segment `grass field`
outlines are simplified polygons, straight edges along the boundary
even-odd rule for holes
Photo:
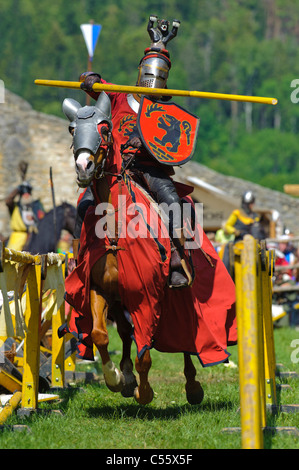
[[[61,401],[41,404],[42,413],[36,413],[27,418],[22,419],[14,413],[7,421],[6,425],[26,424],[30,431],[16,432],[6,429],[0,433],[0,449],[241,449],[241,433],[223,433],[222,428],[240,427],[238,373],[238,368],[231,368],[220,365],[203,369],[196,358],[192,360],[197,367],[197,375],[206,393],[201,406],[192,406],[187,403],[184,389],[183,356],[179,354],[161,354],[153,349],[152,354],[153,364],[150,373],[150,382],[156,394],[152,403],[144,407],[139,406],[133,398],[125,399],[119,394],[114,394],[107,389],[101,377],[101,368],[97,362],[81,365],[80,368],[98,373],[100,377],[99,383],[66,389],[60,392]],[[276,363],[284,363],[284,370],[299,372],[299,332],[288,328],[275,329]],[[274,435],[266,435],[264,441],[264,449],[299,449],[299,437],[278,433]],[[272,426],[295,426],[299,429],[299,413],[280,413],[276,416],[268,415],[268,424]],[[298,379],[286,379],[292,389],[280,391],[278,398],[281,404],[299,404]],[[115,329],[110,326],[110,348],[114,362],[119,363],[121,345]],[[237,347],[230,348],[232,362],[238,364]],[[46,411],[60,409],[60,414]],[[136,350],[133,346],[133,357]],[[281,383],[281,379],[277,379],[277,383]]]

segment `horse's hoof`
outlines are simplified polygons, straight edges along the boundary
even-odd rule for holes
[[[123,388],[125,384],[125,379],[122,373],[117,369],[112,361],[109,361],[107,364],[103,365],[103,372],[106,385],[110,391],[115,392],[120,392]]]
[[[191,385],[193,386],[185,386],[186,391],[186,395],[188,403],[192,405],[199,405],[202,401],[204,397],[204,391],[202,387],[201,386],[200,382],[196,381]]]
[[[149,386],[142,388],[144,389],[140,389],[140,387],[136,387],[134,391],[134,397],[137,402],[141,405],[146,405],[150,403],[153,399],[154,395],[153,389],[148,385]]]
[[[112,392],[117,393],[122,391],[124,387],[125,383],[125,380],[122,374],[120,376],[120,382],[116,385],[111,385],[106,382],[106,379],[105,382],[108,389],[109,387],[110,392]]]
[[[129,382],[128,383],[125,376],[125,384],[121,392],[122,396],[126,398],[135,396],[134,395],[135,388],[139,386],[138,385],[135,376],[134,377],[133,381]]]
[[[120,363],[120,367],[123,374],[125,380],[125,384],[123,389],[121,392],[122,396],[126,398],[135,396],[134,395],[134,391],[135,389],[138,385],[136,378],[133,372],[133,365],[131,360],[127,358],[123,362]]]

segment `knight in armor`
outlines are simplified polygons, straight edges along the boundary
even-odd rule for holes
[[[137,94],[129,94],[112,92],[107,94],[111,101],[112,122],[114,131],[113,137],[122,152],[122,156],[127,168],[136,173],[141,175],[153,197],[159,204],[163,203],[169,206],[176,203],[180,210],[179,218],[170,211],[169,218],[169,227],[170,237],[172,241],[171,274],[169,286],[177,288],[189,286],[190,282],[190,274],[183,270],[181,261],[184,255],[184,239],[182,214],[183,214],[181,198],[177,194],[176,188],[170,176],[174,175],[174,170],[172,166],[160,164],[144,147],[138,133],[136,124],[141,96]],[[158,28],[153,29],[153,22],[157,17],[150,17],[148,28],[152,42],[152,46],[146,49],[144,55],[139,64],[138,71],[137,86],[152,88],[165,88],[171,64],[169,53],[165,48],[167,44],[176,34],[179,23],[176,19],[173,23],[172,33],[168,33],[168,22],[163,21],[158,24]],[[107,83],[98,73],[90,72],[83,72],[79,79],[82,83],[82,89],[97,101],[99,94],[91,89],[95,83]],[[169,100],[169,97],[157,96],[150,97],[154,100]],[[81,213],[80,204],[86,204],[83,196],[77,211]],[[88,198],[90,198],[90,192],[86,192]]]
[[[224,228],[225,232],[231,235],[232,233],[235,237],[235,242],[243,239],[246,234],[250,234],[257,238],[261,238],[258,233],[259,229],[260,216],[255,212],[253,207],[255,202],[255,197],[252,191],[248,190],[242,195],[241,202],[241,208],[233,211],[226,222]]]
[[[224,230],[226,234],[234,236],[233,244],[240,241],[248,234],[259,240],[265,238],[265,233],[260,224],[260,216],[254,211],[255,195],[251,190],[248,190],[243,193],[241,200],[241,208],[235,209],[231,214],[224,225]],[[224,249],[223,258],[223,262],[229,272],[232,273],[232,267],[230,266],[229,251],[229,244],[226,244]]]
[[[11,233],[7,243],[7,247],[18,251],[22,251],[27,241],[29,234],[37,230],[37,223],[44,215],[44,209],[40,200],[33,200],[32,193],[32,186],[28,181],[24,181],[6,197],[5,202],[10,214],[10,223]]]

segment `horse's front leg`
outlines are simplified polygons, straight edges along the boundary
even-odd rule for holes
[[[91,289],[90,294],[91,309],[93,321],[93,327],[91,335],[92,341],[96,346],[100,354],[105,382],[110,391],[117,392],[121,391],[124,385],[124,378],[122,373],[116,368],[115,364],[111,361],[108,350],[109,339],[106,322],[107,318],[108,306],[106,299],[95,289]]]
[[[185,384],[186,395],[188,402],[193,405],[198,404],[202,402],[204,396],[204,392],[199,381],[195,380],[196,374],[196,370],[193,363],[190,355],[185,353],[184,354],[184,374],[186,378],[186,386]]]
[[[151,366],[151,362],[150,351],[146,350],[141,358],[136,357],[135,364],[135,368],[139,375],[140,380],[140,384],[135,390],[134,395],[137,402],[142,405],[146,405],[152,401],[154,393],[148,381],[148,374]]]
[[[122,341],[122,358],[120,362],[120,368],[124,376],[125,384],[121,392],[124,397],[130,397],[134,396],[134,391],[138,384],[137,383],[136,378],[133,372],[133,363],[131,359],[132,331],[132,326],[130,322],[126,317],[122,305],[117,301],[113,307],[113,316],[115,319],[117,326],[117,330],[120,337]]]

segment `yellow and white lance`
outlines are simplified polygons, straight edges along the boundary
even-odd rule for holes
[[[275,105],[279,102],[276,98],[268,97],[251,96],[243,95],[228,94],[198,91],[178,90],[171,89],[151,88],[135,86],[118,85],[110,84],[99,84],[97,83],[93,85],[92,90],[96,92],[106,91],[107,92],[132,93],[145,95],[174,96],[181,96],[199,98],[224,100],[257,103]],[[34,82],[36,85],[58,87],[77,89],[81,89],[82,83],[83,82],[36,79]]]

